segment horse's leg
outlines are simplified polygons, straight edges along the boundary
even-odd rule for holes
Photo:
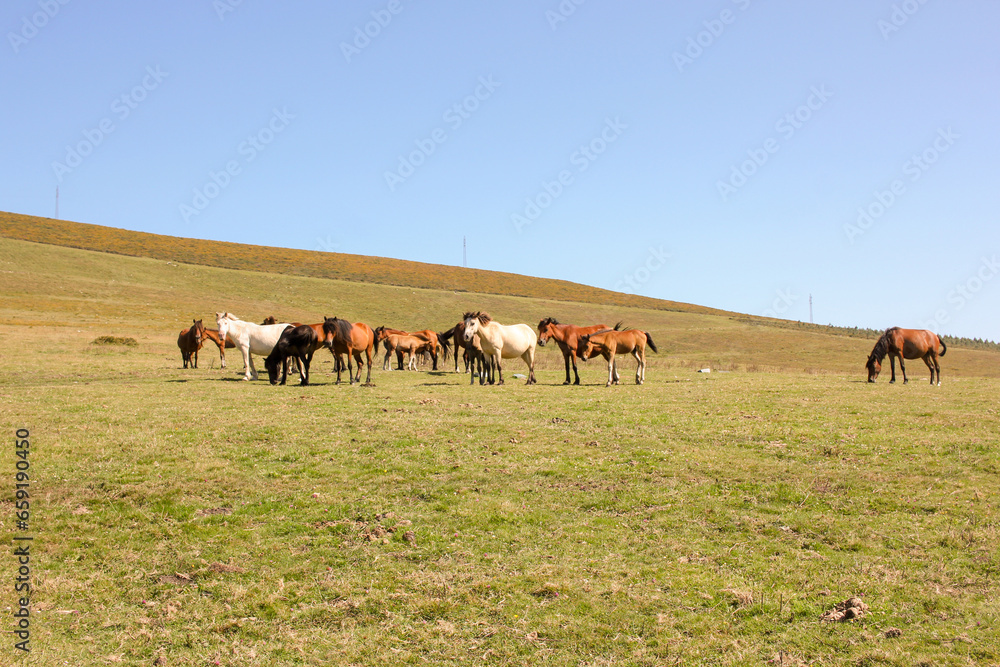
[[[570,358],[572,365],[574,376],[574,385],[580,385],[581,383],[580,377],[578,371],[578,365],[576,359],[576,349],[570,349]]]
[[[937,386],[941,386],[941,377],[940,366],[938,360],[938,356],[936,353],[932,356],[935,368],[937,372]]]
[[[928,368],[930,372],[930,384],[933,386],[935,382],[935,366],[936,360],[933,360],[932,353],[928,352],[923,358],[924,361]]]
[[[523,357],[529,368],[528,378],[526,384],[533,384],[537,383],[534,372],[534,348],[529,348]]]
[[[251,362],[252,364],[251,356],[249,350],[249,346],[245,348],[241,348],[241,354],[243,355],[244,367],[244,380],[248,381],[252,379],[251,374]]]
[[[571,383],[570,372],[572,351],[568,350],[563,350],[565,367],[565,378],[564,385],[568,385]],[[573,370],[576,371],[576,365],[575,360],[572,363]],[[576,384],[579,384],[579,378],[577,374],[577,380]]]
[[[193,364],[193,368],[197,369],[198,367],[198,347],[196,347],[193,353],[193,360],[194,358]]]
[[[498,378],[496,384],[503,385],[504,381],[502,373],[502,357],[500,351],[495,351],[492,356],[495,364],[496,371]]]
[[[890,384],[895,383],[895,357],[890,352],[889,356],[891,371],[891,375]]]
[[[641,385],[643,381],[643,368],[644,362],[640,355],[638,348],[637,347],[632,350],[632,355],[637,362],[637,367],[636,372],[635,381],[637,385]]]
[[[607,357],[608,365],[608,379],[605,387],[611,386],[612,382],[617,382],[615,364],[615,356],[612,354]]]
[[[363,363],[360,349],[355,350],[353,355],[356,361],[357,365],[357,373],[356,382],[360,383],[360,379],[362,370]]]
[[[908,384],[908,380],[905,369],[904,358],[902,354],[899,355],[899,360],[901,371],[903,376],[903,380],[904,384]]]
[[[282,368],[281,379],[279,383],[282,386],[286,385],[288,364],[287,363],[287,357],[282,359]]]

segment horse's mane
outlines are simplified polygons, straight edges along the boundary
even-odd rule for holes
[[[538,326],[540,328],[550,325],[548,324],[557,325],[561,323],[553,317],[547,317],[541,321]]]
[[[333,332],[336,340],[349,340],[351,336],[352,324],[346,320],[333,317],[335,318],[325,318],[324,323],[324,328],[329,325]]]
[[[489,323],[492,319],[488,313],[481,311],[473,312],[466,312],[463,316],[463,321],[471,319],[477,319],[480,323],[484,325]]]
[[[873,348],[869,358],[869,363],[876,359],[880,365],[888,353],[890,338],[891,334],[899,327],[893,327],[886,330],[878,340]]]

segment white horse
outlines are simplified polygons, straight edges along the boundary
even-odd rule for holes
[[[528,366],[529,370],[527,384],[536,383],[534,372],[534,356],[537,338],[534,330],[528,324],[502,325],[492,320],[488,314],[483,312],[465,313],[464,318],[465,329],[464,336],[466,342],[471,342],[476,336],[485,355],[493,358],[499,378],[498,384],[504,384],[500,359],[511,359],[520,357]]]
[[[220,339],[224,341],[228,338],[240,351],[243,357],[245,374],[244,380],[257,380],[257,372],[253,363],[252,354],[263,356],[269,355],[283,332],[290,324],[286,323],[263,325],[242,321],[229,312],[221,313],[216,312],[216,316]]]

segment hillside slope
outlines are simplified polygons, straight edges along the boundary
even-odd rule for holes
[[[143,350],[161,355],[167,364],[177,363],[176,334],[196,317],[212,324],[215,311],[228,310],[248,320],[259,321],[270,314],[287,321],[318,321],[324,316],[338,316],[376,326],[383,324],[408,329],[432,328],[440,332],[456,323],[465,310],[486,309],[502,322],[527,322],[533,327],[547,315],[569,322],[623,322],[650,331],[661,353],[649,355],[650,381],[659,382],[668,368],[684,375],[706,365],[718,370],[841,373],[855,379],[863,378],[863,364],[874,340],[794,328],[766,326],[738,317],[500,295],[424,289],[209,267],[147,258],[130,257],[0,238],[0,326],[0,343],[16,347],[33,326],[32,337],[51,336],[51,346],[79,350],[101,334],[138,337]],[[943,378],[962,376],[1000,376],[1000,353],[951,347],[943,362]],[[562,369],[562,360],[555,347],[539,348],[537,365],[542,371]],[[0,372],[0,380],[30,377],[30,366],[20,365]],[[913,377],[926,376],[924,364],[916,360],[908,366]],[[601,361],[588,364],[588,373],[595,373]],[[79,363],[79,354],[67,357],[67,363]],[[34,347],[45,349],[50,343],[39,341]],[[43,327],[56,333],[41,333]]]
[[[138,257],[145,257],[207,266],[390,285],[540,298],[684,312],[726,314],[725,311],[689,304],[620,293],[561,280],[546,279],[501,272],[455,267],[379,257],[279,248],[166,236],[5,212],[0,212],[0,235],[8,238]]]

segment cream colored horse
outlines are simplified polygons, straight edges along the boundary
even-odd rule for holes
[[[257,373],[253,363],[252,354],[263,356],[269,355],[283,332],[291,324],[285,323],[262,325],[246,322],[227,312],[223,313],[216,312],[220,339],[232,341],[242,354],[245,370],[244,380],[257,380]]]
[[[482,312],[464,314],[464,340],[469,343],[477,336],[483,352],[488,358],[492,357],[496,365],[496,370],[499,378],[497,384],[503,384],[501,360],[521,357],[528,366],[528,378],[526,384],[536,383],[534,372],[534,356],[537,338],[533,329],[528,324],[502,325],[493,321],[489,314]]]

